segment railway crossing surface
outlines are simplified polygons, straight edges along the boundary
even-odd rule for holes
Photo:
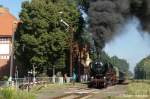
[[[105,99],[105,98],[107,99],[108,96],[122,96],[126,93],[125,92],[127,85],[114,85],[116,86],[112,86],[102,89],[88,88],[84,86],[83,88],[83,86],[77,87],[62,88],[52,89],[48,89],[41,91],[40,90],[40,94],[38,94],[36,99]]]
[[[51,98],[54,99],[100,99],[110,96],[119,96],[124,95],[125,91],[125,86],[127,85],[118,85],[114,86],[111,86],[107,88],[103,89],[96,89],[92,88],[94,89],[86,88],[69,88],[66,90],[65,90],[63,95],[57,97]]]

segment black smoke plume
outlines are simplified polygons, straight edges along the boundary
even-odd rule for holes
[[[100,51],[105,45],[105,43],[112,39],[116,34],[117,33],[116,31],[127,21],[129,17],[135,16],[139,18],[141,22],[143,30],[149,32],[150,30],[150,0],[89,0],[89,6],[88,11],[90,27],[90,31],[94,34],[93,35],[95,42],[95,44],[97,48],[97,51]]]
[[[131,14],[135,15],[136,16],[140,19],[142,26],[143,30],[146,31],[150,32],[150,0],[132,0],[131,4],[130,5],[131,9],[130,7],[131,11],[130,9]]]

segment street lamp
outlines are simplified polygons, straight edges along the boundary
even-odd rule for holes
[[[74,30],[72,26],[71,26],[66,22],[62,19],[61,18],[60,22],[67,26],[67,31],[68,29],[71,34],[70,35],[70,53],[69,51],[70,55],[70,60],[69,58],[70,64],[69,63],[70,66],[70,76],[71,78],[73,74],[73,70],[72,59],[72,45],[74,36],[73,38],[73,32]],[[59,14],[62,14],[64,12],[59,12]]]
[[[62,19],[59,21],[63,23],[63,24],[67,26],[67,29],[70,27],[68,23],[67,23]]]

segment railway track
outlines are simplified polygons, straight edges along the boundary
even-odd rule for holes
[[[70,90],[63,93],[66,93],[64,95],[53,98],[54,99],[88,99],[95,93],[95,89],[93,90],[92,90],[88,88],[70,88]]]
[[[109,96],[120,96],[118,97],[125,95],[127,86],[126,84],[124,85],[125,84],[118,85],[120,84],[113,86],[112,86],[105,88],[101,89],[89,88],[81,86],[79,87],[74,87],[58,89],[53,89],[43,90],[43,92],[40,92],[40,95],[36,97],[38,98],[35,99],[104,99],[108,97]]]
[[[69,93],[71,94],[67,94],[53,98],[54,99],[86,99],[91,97],[92,95],[93,94],[85,93],[81,93],[83,94],[77,93]]]
[[[120,85],[110,86],[110,87],[102,89],[97,89],[83,88],[74,88],[64,92],[65,93],[64,95],[52,98],[53,99],[92,99],[92,97],[95,97],[96,95],[97,99],[100,99],[99,96],[102,97],[104,93],[105,94],[115,96],[119,95],[123,95],[125,91],[123,90],[126,88],[126,84],[122,84]]]

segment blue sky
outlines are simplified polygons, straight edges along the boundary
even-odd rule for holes
[[[2,5],[7,8],[9,8],[9,10],[12,14],[18,18],[20,18],[18,16],[21,9],[21,2],[26,0],[0,0],[0,5]]]
[[[150,55],[150,37],[149,35],[145,33],[141,33],[138,29],[140,27],[140,23],[138,19],[136,18],[131,18],[126,24],[119,32],[121,33],[120,35],[115,37],[111,42],[107,43],[104,49],[108,54],[108,55],[113,56],[115,55],[121,58],[123,58],[127,60],[130,64],[130,70],[134,71],[133,70],[133,69],[137,62],[138,62],[143,58],[149,55]],[[21,9],[21,2],[26,0],[0,0],[0,5],[2,5],[7,8],[9,8],[10,12],[15,16],[18,18],[19,18],[18,16]]]

